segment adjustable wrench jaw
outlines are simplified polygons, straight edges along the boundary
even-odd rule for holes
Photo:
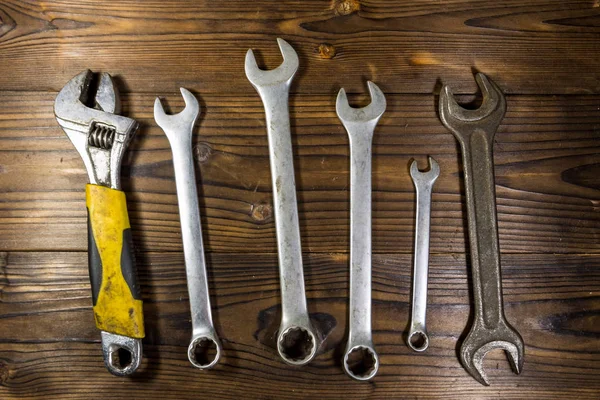
[[[54,110],[58,123],[67,135],[81,156],[85,165],[91,183],[116,189],[120,189],[120,169],[125,150],[138,128],[138,124],[135,120],[115,114],[120,108],[117,91],[109,74],[102,73],[95,99],[95,108],[87,107],[83,101],[87,98],[92,74],[91,70],[86,70],[70,80],[59,93],[55,102]]]

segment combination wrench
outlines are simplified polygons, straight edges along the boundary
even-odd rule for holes
[[[371,273],[372,269],[371,248],[371,173],[372,141],[375,127],[386,108],[386,102],[384,94],[374,83],[369,81],[368,86],[372,102],[364,108],[354,108],[349,105],[345,90],[341,88],[338,94],[336,104],[337,115],[348,133],[350,145],[350,290],[349,333],[343,363],[344,370],[351,377],[357,380],[368,380],[376,375],[379,365],[379,360],[372,341],[371,322]]]
[[[474,320],[470,331],[462,344],[460,351],[461,362],[465,368],[476,380],[485,385],[490,385],[482,365],[486,353],[496,348],[505,350],[512,368],[518,374],[522,371],[524,358],[524,344],[520,335],[508,322],[505,317],[503,307],[494,177],[493,158],[493,138],[506,110],[506,102],[500,89],[484,75],[480,73],[476,75],[476,81],[483,94],[483,102],[478,110],[466,110],[457,104],[449,87],[444,86],[440,95],[439,112],[441,121],[454,135],[460,145],[462,155],[467,206],[473,292],[474,300]]]
[[[259,69],[252,50],[248,50],[245,60],[245,74],[260,96],[265,110],[269,149],[269,154],[273,193],[274,212],[277,240],[281,293],[282,314],[277,341],[278,352],[284,361],[292,365],[303,365],[314,359],[318,346],[318,337],[309,317],[305,292],[299,223],[297,206],[293,159],[288,102],[290,85],[299,65],[298,55],[287,42],[278,38],[277,40],[284,62],[274,70],[267,71]]]
[[[184,88],[179,88],[187,106],[179,114],[171,115],[166,114],[159,98],[155,99],[154,110],[154,117],[156,122],[164,131],[169,141],[172,151],[183,243],[187,281],[192,321],[192,338],[188,348],[188,358],[191,364],[200,369],[212,368],[219,360],[222,348],[212,320],[209,292],[203,243],[200,216],[192,150],[192,139],[193,129],[200,112],[200,106],[194,95]],[[216,350],[214,357],[210,349],[213,345]]]
[[[430,170],[426,172],[419,171],[416,160],[411,163],[410,174],[416,190],[416,213],[413,278],[412,308],[411,319],[407,341],[408,346],[414,350],[420,352],[425,351],[430,343],[426,328],[426,318],[427,296],[429,253],[430,229],[431,201],[433,186],[439,175],[440,171],[439,165],[433,158],[429,157]]]

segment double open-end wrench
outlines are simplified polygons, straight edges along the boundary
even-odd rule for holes
[[[482,365],[486,353],[496,348],[505,350],[513,370],[518,374],[522,371],[524,355],[524,345],[521,336],[506,320],[503,309],[499,244],[498,237],[493,160],[493,137],[506,111],[506,102],[500,89],[484,75],[480,73],[475,76],[483,95],[483,102],[478,110],[466,110],[457,104],[449,87],[444,86],[440,95],[439,112],[441,121],[454,135],[460,144],[463,163],[468,219],[468,230],[470,242],[472,281],[475,311],[473,324],[460,349],[461,362],[465,368],[476,380],[485,385],[490,385]]]
[[[426,328],[426,318],[427,296],[429,252],[430,230],[431,200],[433,186],[439,175],[440,171],[439,165],[433,158],[429,157],[430,170],[426,172],[419,171],[416,160],[411,163],[410,174],[416,190],[416,213],[413,278],[412,308],[411,319],[407,341],[408,346],[418,352],[425,351],[429,344],[429,340]]]
[[[349,105],[345,90],[341,88],[338,94],[336,104],[337,115],[348,133],[350,144],[350,287],[349,333],[344,357],[343,366],[346,373],[355,380],[368,380],[376,375],[379,365],[379,360],[372,341],[371,322],[371,273],[372,267],[371,250],[371,174],[372,142],[374,130],[386,107],[385,96],[376,84],[369,81],[368,86],[372,102],[364,108],[354,108]]]
[[[101,331],[102,346],[105,364],[110,372],[119,376],[131,374],[139,367],[142,355],[142,339],[144,335],[144,324],[140,291],[137,283],[130,226],[124,192],[120,191],[120,170],[125,151],[138,128],[138,123],[132,119],[119,115],[119,98],[111,76],[106,73],[102,74],[94,100],[95,108],[87,107],[83,102],[90,96],[89,89],[93,73],[87,70],[74,77],[65,85],[56,98],[54,110],[58,122],[81,156],[86,167],[90,182],[86,187],[86,204],[88,211],[88,249],[89,269],[92,291],[93,309],[96,325]]]
[[[278,334],[277,345],[278,351],[283,360],[292,365],[305,365],[315,356],[318,346],[317,334],[312,325],[308,314],[304,283],[301,246],[295,183],[288,102],[290,85],[299,65],[298,55],[287,42],[278,38],[278,44],[284,60],[280,66],[273,70],[267,71],[259,69],[252,50],[248,50],[245,61],[245,72],[248,79],[261,97],[265,109],[273,193],[274,211],[278,251],[281,290],[282,316]]]
[[[213,367],[219,360],[222,348],[213,324],[211,310],[205,257],[204,252],[200,216],[192,150],[192,141],[193,129],[200,112],[200,106],[194,95],[184,88],[179,88],[187,106],[179,114],[171,115],[166,114],[159,98],[155,99],[154,116],[156,122],[164,131],[170,143],[172,151],[183,243],[187,281],[192,321],[192,338],[188,348],[188,359],[196,368],[205,369]],[[213,357],[211,349],[213,345],[216,352]]]

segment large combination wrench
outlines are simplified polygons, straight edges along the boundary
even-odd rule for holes
[[[418,352],[425,351],[429,344],[429,340],[426,328],[427,291],[428,279],[431,202],[433,186],[439,175],[440,171],[439,165],[433,158],[429,157],[430,170],[426,172],[419,171],[416,160],[411,163],[410,174],[416,189],[416,220],[413,277],[412,309],[410,326],[407,341],[408,346]]]
[[[184,110],[174,115],[166,115],[159,97],[155,100],[154,117],[156,122],[164,131],[170,143],[172,151],[183,243],[187,281],[193,329],[192,338],[188,348],[188,359],[196,368],[205,369],[213,367],[219,360],[222,348],[213,324],[211,310],[208,284],[199,210],[197,189],[192,152],[192,140],[193,128],[200,111],[200,106],[194,95],[184,88],[180,88],[186,105]],[[213,346],[216,352],[213,356],[211,349]]]
[[[309,318],[305,293],[300,234],[297,205],[288,103],[290,85],[299,65],[298,55],[287,42],[278,38],[278,44],[284,60],[282,64],[274,70],[266,71],[259,69],[252,50],[248,50],[245,61],[245,71],[247,77],[261,97],[265,109],[269,148],[269,153],[273,192],[274,211],[277,239],[281,291],[282,315],[277,341],[278,352],[284,361],[292,365],[303,365],[309,362],[315,355],[318,347],[317,336]]]
[[[483,95],[483,102],[478,110],[466,110],[457,104],[448,86],[444,86],[440,95],[439,112],[441,121],[454,135],[460,144],[463,163],[468,219],[468,229],[470,245],[472,281],[475,311],[473,324],[460,349],[460,356],[463,366],[476,380],[485,385],[490,385],[483,369],[483,360],[486,353],[496,348],[505,350],[513,370],[518,374],[522,371],[524,355],[524,345],[521,336],[506,320],[503,307],[494,177],[493,158],[493,137],[506,111],[506,102],[500,89],[484,75],[480,73],[475,76]]]
[[[351,377],[357,380],[368,380],[376,375],[379,365],[379,360],[372,341],[371,322],[371,273],[372,267],[371,250],[371,174],[372,140],[375,127],[386,108],[386,102],[384,94],[374,83],[369,81],[368,86],[372,102],[367,106],[359,109],[350,107],[344,88],[340,89],[336,103],[336,111],[349,136],[350,146],[350,290],[349,333],[343,364],[345,372]]]

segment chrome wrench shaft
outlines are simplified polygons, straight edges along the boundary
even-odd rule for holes
[[[371,320],[371,275],[372,271],[371,248],[371,175],[372,141],[375,127],[386,107],[385,97],[379,88],[372,82],[367,82],[372,100],[368,106],[358,109],[350,107],[344,88],[339,91],[336,104],[337,115],[347,131],[350,142],[350,217],[351,221],[350,234],[350,295],[349,334],[343,364],[345,372],[351,377],[357,380],[368,380],[376,375],[380,363],[372,341]]]
[[[439,165],[433,158],[429,157],[430,170],[426,172],[419,172],[416,160],[411,163],[410,172],[416,191],[416,219],[413,274],[412,307],[411,319],[407,341],[408,346],[418,352],[425,351],[430,343],[426,328],[426,319],[427,297],[429,252],[430,230],[431,201],[433,186],[440,173]]]
[[[196,98],[188,90],[180,88],[187,107],[177,115],[167,115],[162,106],[160,99],[156,98],[154,110],[155,120],[165,133],[170,143],[172,151],[182,235],[193,332],[191,341],[188,347],[188,359],[196,368],[205,369],[213,367],[219,360],[222,348],[214,327],[212,318],[205,258],[203,244],[200,216],[192,150],[192,136],[194,126],[200,111],[200,107]],[[217,353],[213,355],[210,349],[213,345]]]
[[[252,50],[247,51],[245,63],[245,71],[249,80],[259,94],[264,105],[269,146],[269,154],[273,191],[274,214],[277,238],[281,293],[282,315],[277,342],[278,352],[284,361],[292,365],[303,365],[312,360],[318,348],[317,335],[311,323],[308,312],[305,292],[300,235],[295,182],[288,103],[290,85],[299,65],[298,56],[291,46],[282,39],[278,39],[278,44],[284,59],[283,63],[276,69],[269,71],[259,70]]]

